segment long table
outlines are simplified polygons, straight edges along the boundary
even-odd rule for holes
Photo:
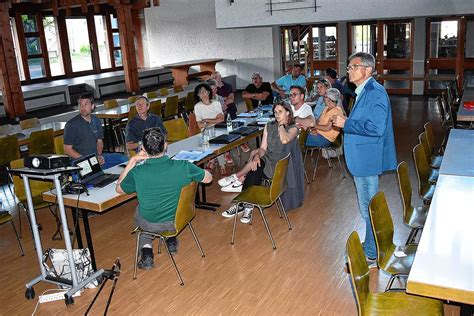
[[[171,64],[163,65],[163,67],[171,69],[174,80],[173,82],[174,86],[183,86],[189,83],[187,78],[190,67],[197,65],[200,67],[200,72],[204,72],[208,71],[210,72],[214,72],[216,63],[224,60],[220,58],[215,58],[213,59],[206,59],[187,61],[176,63]]]
[[[414,294],[452,301],[462,304],[462,311],[469,313],[472,308],[463,304],[474,305],[474,231],[472,226],[474,222],[474,158],[472,149],[474,137],[473,131],[455,129],[451,131],[442,164],[434,195],[409,276],[407,284],[407,292]]]
[[[460,121],[474,122],[474,109],[469,109],[464,107],[464,102],[469,101],[474,101],[474,88],[465,88],[461,99],[459,108],[457,114],[457,120]]]
[[[76,234],[79,248],[83,248],[82,238],[80,229],[77,223],[78,215],[82,214],[83,224],[87,245],[91,254],[92,268],[96,270],[96,263],[92,237],[88,216],[88,212],[99,213],[104,213],[123,203],[135,198],[135,194],[127,195],[120,195],[115,192],[115,182],[101,188],[93,188],[89,190],[88,195],[84,194],[79,195],[71,194],[63,194],[64,205],[71,208],[73,218],[76,228]],[[171,157],[183,150],[213,150],[212,154],[195,163],[199,165],[204,163],[217,156],[231,149],[260,136],[264,130],[259,130],[258,132],[241,138],[231,144],[223,145],[201,145],[201,134],[195,135],[178,142],[168,145],[167,155]],[[207,203],[205,193],[205,185],[201,184],[201,192],[197,196],[196,207],[209,209],[218,207],[218,204]],[[49,202],[56,203],[56,198],[55,191],[43,193],[43,200]],[[107,170],[107,172],[118,174],[122,172],[123,167],[116,166]],[[216,129],[216,136],[227,133],[226,129]]]
[[[48,123],[40,125],[40,126],[27,129],[23,129],[19,128],[19,125],[14,126],[8,135],[17,135],[19,144],[21,146],[29,144],[29,138],[32,132],[43,130],[52,129],[55,136],[63,135],[66,122],[51,122],[53,123]]]

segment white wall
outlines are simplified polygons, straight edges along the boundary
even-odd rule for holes
[[[216,20],[214,0],[160,0],[160,6],[145,9],[145,18],[148,47],[149,67],[160,66],[164,64],[204,58],[224,58],[223,62],[217,64],[216,68],[223,76],[232,75],[237,75],[237,88],[244,88],[250,81],[250,74],[255,71],[261,72],[265,80],[272,81],[274,77],[274,58],[273,35],[271,27],[222,30],[216,29]]]
[[[318,6],[316,11],[312,8],[274,12],[270,16],[268,0],[235,0],[231,5],[229,0],[215,0],[217,23],[217,28],[230,28],[296,24],[319,23],[346,21],[382,19],[425,16],[432,16],[465,15],[474,13],[474,0],[369,0],[316,0]],[[304,0],[296,3],[274,4],[274,9],[283,8],[305,7],[314,6],[314,0]],[[274,3],[286,1],[273,0]]]

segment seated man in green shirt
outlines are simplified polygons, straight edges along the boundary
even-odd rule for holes
[[[159,128],[155,127],[144,130],[142,138],[142,151],[131,158],[117,182],[116,191],[120,194],[130,194],[136,192],[138,200],[138,204],[135,214],[135,225],[140,227],[144,230],[157,233],[175,230],[174,222],[181,189],[193,181],[207,183],[212,182],[212,175],[208,172],[187,161],[172,160],[165,155],[167,147],[165,137]],[[152,240],[149,236],[141,235],[139,242],[141,253],[141,259],[138,264],[139,269],[150,269],[154,267],[153,258]],[[167,240],[171,252],[177,252],[177,240],[171,238]]]

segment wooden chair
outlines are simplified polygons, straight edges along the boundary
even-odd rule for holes
[[[164,87],[165,88],[160,88],[159,91],[160,96],[167,96],[169,95],[168,88]]]
[[[54,141],[55,153],[59,155],[64,155],[64,139],[63,135],[58,136],[54,137]]]
[[[418,143],[413,149],[413,155],[416,172],[418,180],[418,194],[425,204],[430,204],[431,200],[432,200],[435,189],[435,184],[430,183],[429,179],[430,169],[427,162],[422,146]]]
[[[29,129],[29,128],[38,127],[41,125],[39,119],[35,117],[30,119],[22,120],[20,122],[20,126],[22,130]]]
[[[15,160],[20,158],[20,154],[18,138],[16,135],[12,135],[8,136],[0,137],[0,170],[2,174],[6,180],[7,186],[12,196],[14,195],[12,189],[10,185],[12,181],[11,175],[8,172],[8,167],[11,161]]]
[[[233,199],[232,203],[237,204],[237,208],[242,204],[252,205],[253,208],[257,207],[260,213],[274,250],[277,248],[270,230],[268,223],[264,214],[264,209],[276,204],[280,217],[284,217],[287,223],[289,230],[293,230],[280,198],[285,190],[285,180],[290,156],[289,154],[277,162],[270,187],[266,186],[251,186],[242,191],[240,194]],[[232,235],[231,244],[234,244],[237,218],[239,216],[234,216]]]
[[[358,310],[358,315],[362,316],[383,315],[443,315],[443,303],[437,300],[411,295],[401,292],[372,293],[369,288],[370,280],[370,273],[358,234],[354,230],[347,240],[346,249],[350,278]]]
[[[166,119],[173,118],[177,116],[178,114],[178,102],[179,100],[177,95],[173,95],[175,96],[170,96],[166,98],[165,108],[164,109],[164,113],[163,117]]]
[[[197,187],[197,182],[192,182],[181,189],[180,197],[176,211],[175,222],[175,232],[170,232],[154,233],[142,230],[140,227],[136,227],[132,233],[137,233],[137,237],[135,259],[133,279],[136,279],[137,271],[137,266],[139,254],[139,239],[142,234],[148,235],[159,239],[158,253],[160,253],[161,245],[163,243],[180,282],[180,285],[184,285],[184,283],[173,256],[168,247],[166,240],[172,237],[176,237],[188,226],[194,239],[198,247],[202,257],[205,257],[203,250],[191,223],[195,216],[195,198]]]
[[[189,131],[189,135],[192,136],[200,133],[200,130],[196,120],[196,117],[194,113],[190,113],[188,117],[188,123]]]
[[[110,100],[105,100],[104,103],[104,108],[106,109],[110,109],[118,107],[118,103],[117,99],[108,99]]]
[[[162,105],[161,100],[157,100],[150,102],[150,108],[149,112],[158,116],[162,117],[162,110],[163,106]]]
[[[177,85],[179,86],[174,86],[173,90],[174,90],[175,93],[178,93],[184,91],[182,86]]]
[[[163,122],[164,127],[167,131],[167,142],[170,143],[176,142],[185,138],[189,137],[189,133],[188,128],[183,118],[178,118],[176,119],[168,120]]]
[[[247,98],[244,98],[245,103],[247,112],[250,112],[254,110],[253,104],[251,99]]]
[[[134,96],[129,96],[128,99],[128,104],[134,104],[136,100],[138,97],[137,95],[132,95]]]
[[[131,106],[130,106],[128,114],[128,121],[129,121],[135,117],[137,113],[136,107],[137,106],[133,105]]]
[[[434,165],[441,165],[442,160],[443,156],[439,154],[441,152],[445,150],[443,149],[438,150],[438,154],[435,155],[435,143],[436,143],[433,130],[432,125],[429,121],[424,124],[424,130],[426,134],[428,147],[429,147],[429,153],[428,157],[431,157],[431,164]]]
[[[156,91],[149,91],[151,92],[144,93],[144,97],[145,96],[149,99],[153,99],[158,97],[158,92]]]
[[[327,158],[326,159],[330,168],[332,168],[331,157],[334,157],[338,159],[338,162],[343,174],[343,179],[346,178],[345,170],[343,167],[342,162],[340,156],[342,155],[343,137],[341,132],[335,140],[329,147],[305,146],[306,150],[304,156],[304,162],[306,161],[307,153],[311,151],[311,157],[313,156],[313,152],[317,150],[317,155],[313,170],[312,180],[314,183],[316,174],[319,158],[321,155],[323,150],[327,150],[325,154]]]
[[[429,209],[429,205],[425,205],[416,207],[413,207],[411,202],[412,198],[412,188],[409,176],[408,164],[403,160],[397,167],[397,174],[399,186],[403,209],[403,222],[412,229],[407,239],[406,244],[407,245],[414,242],[417,234],[424,226]]]
[[[21,256],[24,256],[24,253],[22,245],[17,231],[14,223],[12,215],[8,212],[6,211],[0,210],[0,225],[6,224],[7,223],[11,223],[13,231],[14,231],[19,247],[20,248]]]
[[[377,263],[380,269],[391,275],[385,290],[388,291],[391,287],[395,279],[397,279],[408,277],[409,272],[413,263],[414,257],[416,252],[417,246],[413,244],[402,246],[397,246],[393,244],[394,227],[390,212],[383,192],[377,192],[372,198],[369,205],[369,212],[372,228],[374,234],[377,250]],[[394,254],[397,252],[403,252],[406,256],[399,256]]]
[[[49,129],[45,130],[35,131],[30,134],[28,146],[28,151],[29,155],[50,154],[55,153],[54,134],[53,129]]]
[[[432,182],[436,182],[435,179],[437,179],[439,173],[439,169],[441,165],[442,160],[442,156],[440,156],[432,157],[431,153],[431,149],[426,132],[421,132],[418,137],[419,141],[420,145],[421,144],[425,154],[427,161],[428,165],[432,168],[430,175],[430,181]]]

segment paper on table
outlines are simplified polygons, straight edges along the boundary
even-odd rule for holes
[[[257,115],[256,113],[248,112],[244,112],[239,114],[238,113],[238,117],[256,117]]]
[[[211,150],[202,151],[192,150],[181,150],[179,153],[172,157],[172,159],[177,160],[186,160],[190,162],[193,162],[198,161],[213,153],[213,151]]]

